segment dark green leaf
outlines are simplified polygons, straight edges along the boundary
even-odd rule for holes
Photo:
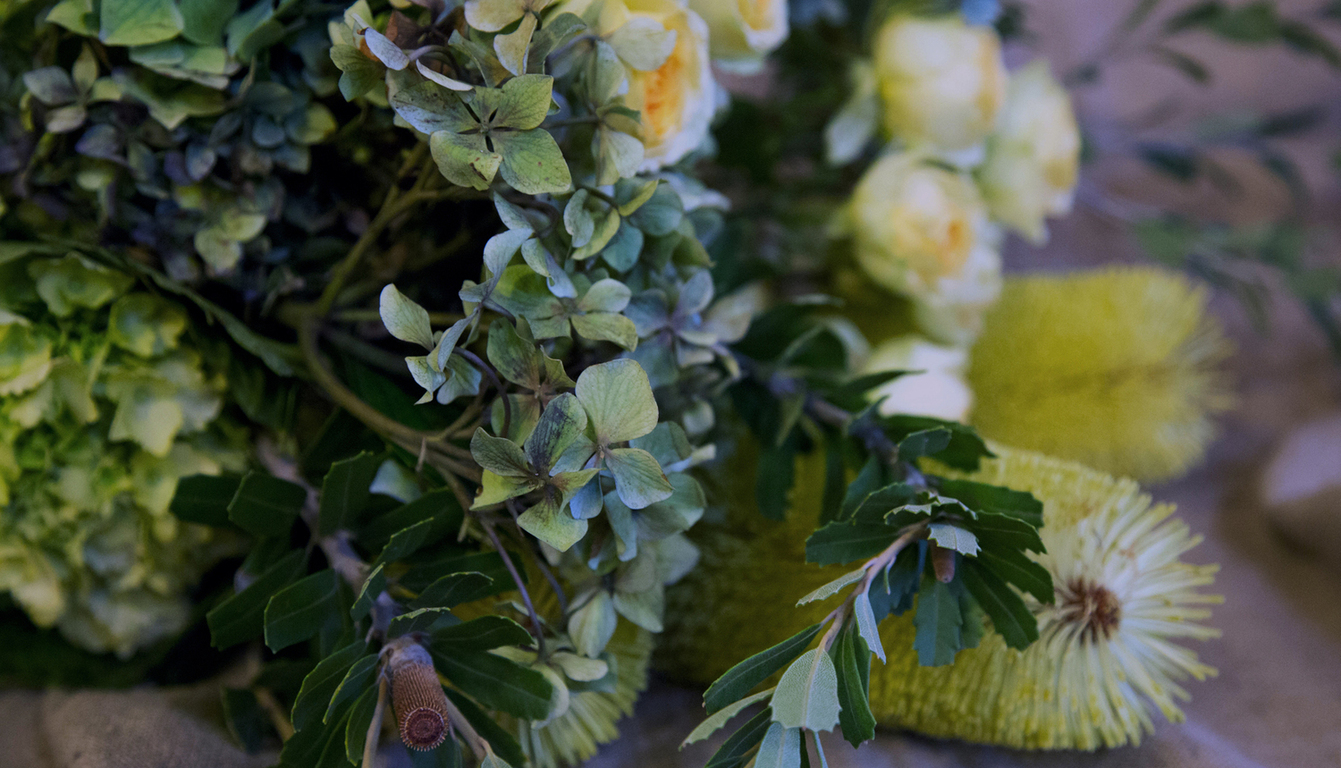
[[[962,521],[960,525],[975,534],[985,548],[993,549],[1026,550],[1041,554],[1045,550],[1037,529],[1026,520],[994,512],[980,511],[976,518]]]
[[[837,387],[829,389],[822,389],[826,400],[839,407],[854,411],[859,411],[868,405],[867,396],[871,391],[904,375],[908,375],[910,371],[894,370],[863,375]]]
[[[772,723],[772,709],[765,708],[733,734],[710,759],[704,768],[742,768],[749,763],[754,749],[763,739]]]
[[[283,589],[272,597],[265,610],[265,643],[273,652],[311,638],[323,629],[332,620],[339,609],[339,578],[333,570],[327,569],[306,577]]]
[[[849,626],[842,631],[830,652],[837,670],[840,711],[840,725],[845,739],[855,747],[874,737],[875,719],[869,707],[869,674],[871,655],[869,648],[853,627]]]
[[[543,675],[504,658],[488,653],[455,653],[449,654],[434,652],[433,656],[439,672],[463,691],[487,707],[505,712],[523,719],[542,720],[548,715],[553,688]]]
[[[1031,594],[1042,603],[1052,604],[1056,598],[1051,575],[1047,569],[1030,559],[1020,551],[1006,548],[992,548],[983,550],[976,559],[978,563],[1002,580],[1010,583]]]
[[[901,615],[913,607],[915,595],[920,584],[928,546],[926,542],[919,541],[900,552],[894,563],[886,572],[875,579],[869,592],[873,618],[877,623],[889,615]]]
[[[147,279],[163,290],[186,299],[196,305],[210,320],[219,322],[235,343],[262,361],[275,373],[286,377],[293,376],[295,372],[294,363],[298,356],[291,345],[283,345],[259,334],[238,318],[202,296],[190,288],[148,266],[133,259],[122,258],[112,252],[100,251],[102,255],[113,260],[127,271]],[[259,2],[254,7],[268,6],[266,2]]]
[[[367,452],[363,452],[351,458],[333,463],[323,482],[320,503],[319,532],[323,535],[329,535],[350,524],[367,503],[370,495],[369,489],[381,463],[381,458]]]
[[[300,575],[305,568],[306,554],[303,550],[294,550],[275,563],[240,592],[227,599],[207,614],[207,621],[211,634],[213,647],[222,649],[251,639],[262,634],[264,626],[263,619],[267,604],[273,595]]]
[[[879,417],[877,421],[885,430],[890,439],[898,441],[915,432],[940,427],[951,431],[951,440],[946,448],[935,455],[935,459],[959,470],[974,471],[979,467],[980,460],[993,455],[987,448],[981,437],[971,428],[955,422],[920,416],[898,415],[886,417]]]
[[[532,635],[518,623],[506,617],[495,615],[488,615],[434,632],[432,636],[432,644],[434,648],[441,648],[443,652],[484,651],[506,646],[528,646],[533,640]]]
[[[1037,621],[1018,595],[1003,581],[977,559],[969,558],[962,562],[958,574],[971,595],[991,619],[995,630],[1002,636],[1008,646],[1022,650],[1038,639]]]
[[[295,699],[292,714],[292,721],[296,730],[302,731],[321,722],[328,711],[329,702],[353,665],[364,655],[367,644],[360,640],[343,647],[322,660],[303,680],[301,688]]]
[[[390,621],[387,633],[389,637],[397,637],[416,632],[426,632],[441,624],[448,624],[459,621],[447,608],[422,608],[401,614]]]
[[[252,471],[244,477],[228,507],[228,517],[235,524],[247,531],[259,536],[283,536],[287,534],[307,498],[307,492],[302,486],[264,473]]]
[[[709,715],[746,696],[755,687],[800,656],[819,633],[821,625],[817,623],[778,644],[756,654],[735,665],[710,686],[704,695],[704,706]]]
[[[377,598],[386,588],[387,580],[384,571],[384,565],[380,564],[374,568],[365,581],[351,609],[351,618],[355,621],[360,621],[369,615],[372,607]]]
[[[409,609],[432,608],[452,608],[458,605],[480,599],[492,593],[492,578],[477,572],[450,574],[439,579],[427,588],[409,605]]]
[[[918,494],[918,490],[910,485],[903,483],[894,483],[872,492],[863,499],[852,512],[848,522],[859,524],[870,524],[878,522],[888,522],[889,513],[913,502]]]
[[[426,543],[431,543],[454,532],[460,527],[464,514],[450,489],[443,488],[430,491],[419,498],[375,518],[360,530],[358,538],[361,544],[373,550],[383,548],[394,534],[424,520],[433,520],[434,524]]]
[[[839,522],[828,524],[812,533],[806,542],[806,562],[824,565],[846,563],[868,558],[880,553],[898,537],[900,529],[881,523]]]
[[[961,648],[960,628],[962,624],[958,598],[949,586],[927,575],[924,579],[918,595],[914,620],[916,631],[913,647],[917,651],[919,664],[923,666],[939,666],[953,663],[956,654]]]
[[[445,690],[446,695],[461,712],[465,718],[491,746],[497,755],[512,765],[519,766],[526,764],[527,760],[514,736],[498,725],[496,721],[482,710],[464,694],[449,688]]]
[[[861,504],[869,495],[877,490],[890,484],[892,480],[890,469],[888,465],[872,454],[867,460],[859,474],[847,488],[842,502],[841,519],[851,518]]]
[[[246,752],[253,754],[259,751],[270,724],[268,716],[257,700],[256,696],[250,689],[239,689],[224,687],[222,691],[222,705],[225,722],[231,735]]]
[[[356,765],[361,765],[367,734],[376,711],[378,702],[378,686],[371,686],[361,695],[352,707],[345,731],[345,737],[346,759]]]
[[[323,720],[329,722],[341,705],[356,698],[369,688],[370,683],[375,682],[374,678],[379,660],[378,654],[369,654],[355,661],[335,690]]]
[[[239,477],[223,476],[195,475],[180,478],[169,510],[180,520],[217,527],[229,526],[228,508],[241,482]]]
[[[949,429],[939,427],[915,432],[903,438],[898,445],[898,456],[900,460],[911,461],[923,456],[929,456],[939,453],[949,447],[953,434]]]
[[[544,61],[550,53],[559,49],[585,29],[586,25],[579,16],[571,13],[558,13],[548,18],[544,26],[534,34],[528,52],[528,67],[534,71],[543,71]]]
[[[968,507],[977,511],[1004,515],[1022,520],[1036,527],[1043,526],[1043,504],[1029,493],[986,484],[963,480],[953,480],[937,478],[941,495],[957,499]]]
[[[410,555],[427,543],[435,527],[435,520],[422,520],[394,534],[374,563],[374,567],[382,564],[396,562]]]
[[[516,589],[504,562],[497,552],[465,553],[457,548],[441,553],[422,553],[410,561],[411,569],[399,579],[400,584],[411,590],[421,591],[443,576],[463,572],[479,572],[493,579],[493,595]],[[512,551],[511,556],[517,558],[518,554]],[[520,574],[526,581],[526,572]]]

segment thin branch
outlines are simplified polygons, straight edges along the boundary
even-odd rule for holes
[[[856,588],[851,591],[848,596],[825,620],[833,622],[821,640],[820,647],[826,651],[831,647],[839,631],[850,613],[858,595],[868,593],[871,586],[880,571],[890,566],[904,548],[911,543],[926,536],[928,520],[910,526],[884,550],[862,566],[866,574]]]
[[[261,708],[265,710],[272,724],[282,741],[286,741],[294,735],[294,729],[287,715],[285,710],[267,688],[257,687],[252,690]]]
[[[531,633],[536,640],[540,656],[544,656],[545,646],[543,628],[528,591],[521,576],[507,551],[490,522],[482,519],[481,522],[488,536],[499,554],[519,591],[530,618],[531,624]]]
[[[379,674],[378,699],[375,711],[367,732],[361,764],[362,768],[374,768],[376,764],[375,760],[388,692],[388,680],[385,673]]]
[[[453,350],[453,354],[458,354],[474,365],[487,376],[498,393],[504,407],[504,416],[503,435],[508,437],[511,433],[512,417],[512,409],[509,397],[501,381],[494,369],[472,352],[456,346]]]
[[[461,732],[467,743],[478,760],[482,761],[494,752],[487,741],[483,739],[448,696],[445,702],[451,724]],[[439,675],[445,685],[447,681]]]

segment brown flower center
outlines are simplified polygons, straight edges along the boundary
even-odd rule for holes
[[[1119,628],[1121,617],[1121,606],[1116,596],[1107,588],[1079,578],[1059,590],[1061,619],[1079,627],[1082,641],[1092,643],[1101,638],[1107,640]]]

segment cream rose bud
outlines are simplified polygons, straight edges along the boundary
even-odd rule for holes
[[[990,27],[968,25],[958,14],[932,17],[895,15],[879,30],[874,48],[875,68],[884,109],[885,128],[911,145],[926,145],[943,151],[960,151],[975,147],[992,131],[1006,91],[1006,77],[999,38]]]
[[[717,102],[717,86],[711,72],[708,27],[699,15],[675,0],[604,0],[602,5],[594,0],[570,0],[561,6],[562,10],[582,15],[599,7],[596,32],[615,46],[628,70],[627,106],[640,111],[645,151],[641,172],[650,172],[675,163],[703,144],[707,137]],[[668,55],[661,59],[660,51],[642,50],[672,38],[674,43]],[[671,34],[671,38],[651,34],[659,28]],[[652,69],[641,69],[649,61],[659,61]]]
[[[973,394],[964,377],[969,356],[965,349],[938,345],[918,335],[908,335],[881,343],[872,350],[865,363],[863,373],[870,374],[892,371],[917,371],[899,377],[873,390],[869,395],[872,401],[884,398],[879,409],[883,415],[906,414],[926,416],[954,421],[965,421],[972,406]]]
[[[713,60],[726,69],[741,72],[755,72],[762,63],[763,58],[782,44],[789,32],[787,0],[689,0],[689,7],[704,18],[710,31],[710,49]]]
[[[980,329],[982,312],[996,299],[1000,289],[1000,259],[996,249],[999,236],[988,221],[986,208],[972,180],[966,175],[927,162],[925,154],[911,152],[887,154],[870,167],[855,189],[848,214],[854,236],[856,259],[865,272],[883,287],[911,298],[921,330],[938,340],[961,345],[972,340]]]
[[[986,160],[975,172],[991,215],[1037,245],[1047,240],[1045,217],[1070,212],[1078,172],[1080,145],[1080,134],[1068,94],[1052,76],[1045,62],[1037,61],[1011,75],[1006,98],[995,133],[987,139]]]

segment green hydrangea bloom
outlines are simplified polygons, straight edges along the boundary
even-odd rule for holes
[[[236,544],[204,527],[181,523],[168,510],[179,477],[243,469],[245,433],[221,418],[225,381],[187,341],[188,316],[180,307],[157,295],[133,290],[133,279],[74,253],[57,258],[12,256],[0,266],[0,508],[0,590],[8,590],[38,626],[56,626],[70,641],[88,650],[128,656],[138,649],[182,630],[190,608],[185,593],[203,571]]]

